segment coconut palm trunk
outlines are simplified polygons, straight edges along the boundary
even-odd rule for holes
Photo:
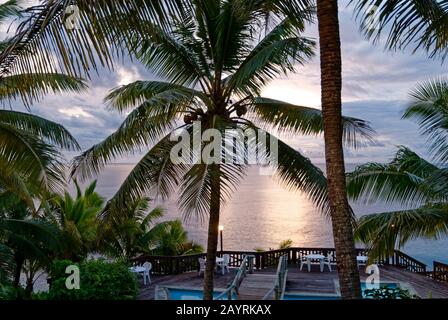
[[[220,213],[220,205],[221,191],[219,171],[219,164],[212,164],[212,172],[211,177],[212,181],[211,186],[211,196],[209,224],[208,231],[208,235],[206,268],[204,276],[204,300],[213,300],[214,276],[214,271],[216,263],[217,248],[218,242],[218,233]]]
[[[357,267],[355,246],[352,227],[351,211],[347,199],[345,180],[345,172],[343,148],[342,101],[341,97],[342,85],[342,70],[341,47],[338,16],[338,0],[317,0],[317,10],[320,44],[322,104],[324,128],[325,150],[328,185],[329,201],[337,260],[341,292],[343,299],[356,299],[361,297],[359,273]]]

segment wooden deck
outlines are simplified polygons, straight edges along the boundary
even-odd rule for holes
[[[290,266],[288,270],[287,285],[286,287],[287,293],[297,293],[314,295],[319,294],[328,296],[331,295],[339,295],[338,280],[338,275],[336,271],[330,272],[326,271],[322,273],[318,271],[318,266],[313,266],[312,272],[308,273],[307,270],[300,271],[296,266]],[[422,298],[448,298],[448,284],[435,281],[424,276],[403,270],[396,267],[385,266],[380,268],[380,278],[382,282],[399,282],[405,286],[408,285],[414,290],[416,294]],[[203,281],[203,276],[198,276],[197,272],[191,272],[178,275],[153,277],[150,285],[142,286],[139,295],[139,299],[146,300],[154,299],[154,292],[157,285],[202,289]],[[239,299],[261,299],[273,285],[274,280],[275,268],[253,272],[254,274],[243,280],[240,290],[240,295]],[[215,289],[220,290],[225,289],[232,280],[234,276],[234,271],[223,275],[215,273]],[[364,281],[366,276],[361,273],[361,277]],[[269,288],[269,281],[271,285]]]
[[[238,300],[261,300],[273,287],[275,279],[275,273],[255,273],[251,274],[248,274],[246,278],[243,281],[239,289]]]

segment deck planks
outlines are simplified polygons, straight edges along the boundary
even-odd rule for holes
[[[238,300],[262,300],[265,295],[274,287],[275,279],[275,274],[271,273],[255,273],[249,274],[244,279],[239,289],[238,294]]]
[[[307,270],[299,271],[298,267],[290,265],[288,270],[287,287],[287,291],[292,292],[298,292],[328,294],[333,294],[338,291],[337,286],[338,275],[336,271],[330,272],[326,271],[322,273],[318,270],[318,267],[312,269],[312,272],[308,273]],[[391,266],[382,266],[380,270],[381,281],[386,282],[396,282],[409,283],[418,295],[423,298],[448,298],[448,283],[444,283],[438,282],[424,276],[410,272]],[[168,285],[180,287],[195,288],[201,290],[203,285],[203,276],[199,276],[197,272],[184,273],[186,274],[154,277],[149,285],[145,286],[141,285],[140,292],[138,298],[144,300],[150,300],[154,299],[154,291],[156,285]],[[258,276],[269,275],[273,276],[276,271],[275,267],[254,272],[253,277],[254,281],[245,284],[246,279],[244,278],[241,289],[244,285],[248,288],[253,287],[258,291],[265,289],[268,283],[265,279]],[[235,269],[224,275],[216,272],[214,282],[215,288],[224,289],[231,283],[235,275]],[[364,281],[366,276],[361,270],[361,277]],[[270,289],[272,289],[274,278],[272,278]],[[241,294],[241,298],[245,298]],[[267,293],[269,289],[264,292]]]

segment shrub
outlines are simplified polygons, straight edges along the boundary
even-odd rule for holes
[[[11,285],[5,284],[1,284],[0,282],[0,300],[13,300],[17,299],[17,290],[15,290]]]
[[[45,298],[52,300],[124,300],[135,299],[138,291],[137,278],[129,269],[126,263],[118,262],[109,263],[102,260],[94,260],[82,262],[77,264],[67,260],[54,262],[50,271],[51,283],[49,291]],[[78,265],[80,272],[80,288],[69,290],[66,286],[66,280],[69,275],[65,273],[66,269],[68,265]]]
[[[411,295],[409,291],[409,290],[397,288],[391,288],[383,287],[379,289],[369,289],[364,291],[364,294],[366,298],[375,299],[418,299],[419,297],[415,295]]]
[[[293,240],[289,239],[282,241],[279,245],[279,249],[287,249],[291,248],[293,244]]]

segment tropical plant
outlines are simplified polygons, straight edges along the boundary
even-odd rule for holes
[[[161,230],[157,236],[156,246],[152,252],[156,255],[168,255],[168,256],[189,254],[202,253],[203,249],[200,245],[188,240],[188,234],[185,230],[183,226],[182,221],[177,220],[167,222],[166,227]]]
[[[442,166],[435,165],[424,159],[408,148],[400,147],[393,160],[387,164],[375,163],[368,163],[359,167],[353,172],[348,175],[348,194],[353,200],[376,201],[382,201],[386,203],[399,203],[410,209],[369,215],[360,218],[355,234],[358,240],[368,244],[371,249],[371,258],[383,256],[392,254],[396,247],[401,247],[410,240],[421,237],[436,239],[448,233],[448,205],[447,201],[448,179],[448,171],[443,165],[446,161],[444,143],[437,145],[435,141],[443,142],[447,130],[444,124],[448,120],[445,111],[448,106],[448,82],[442,79],[438,79],[421,84],[410,93],[412,101],[404,113],[404,118],[417,120],[423,134],[427,135],[429,139],[428,144],[433,152],[433,157],[441,162]]]
[[[56,300],[131,300],[136,298],[138,291],[138,285],[136,276],[129,269],[127,263],[120,261],[110,263],[102,260],[91,260],[78,263],[67,260],[55,260],[52,265],[49,272],[52,282],[49,292],[41,296],[41,299]],[[66,283],[67,279],[66,268],[72,265],[78,265],[80,272],[80,286],[79,290],[71,290],[67,288]]]
[[[76,188],[76,196],[74,199],[67,190],[63,196],[57,194],[50,196],[45,205],[45,215],[46,219],[58,227],[61,233],[61,258],[79,261],[87,257],[87,255],[96,249],[97,231],[98,226],[97,217],[103,208],[104,200],[95,191],[97,181],[93,181],[83,192],[75,179],[74,183]]]
[[[12,283],[15,295],[22,291],[19,287],[20,276],[23,271],[27,277],[25,295],[29,296],[32,292],[36,271],[49,264],[51,254],[59,248],[58,230],[39,216],[37,206],[47,193],[60,191],[65,184],[65,176],[60,149],[78,150],[79,146],[74,138],[63,126],[31,114],[9,110],[0,110],[0,261],[0,283]],[[48,93],[56,93],[64,91],[79,92],[86,88],[85,83],[80,79],[57,73],[13,72],[4,69],[0,78],[0,100],[4,103],[8,102],[12,106],[19,98],[27,108]],[[0,4],[0,24],[4,24],[9,19],[21,17],[20,1],[11,0]],[[1,63],[14,60],[15,56],[8,48],[11,43],[9,38],[0,42]]]
[[[0,249],[2,252],[2,257],[5,258],[0,265],[0,274],[3,274],[3,282],[11,282],[14,287],[18,289],[20,282],[20,276],[23,270],[24,264],[38,264],[41,266],[45,266],[49,264],[51,254],[59,250],[60,241],[58,229],[54,226],[40,218],[31,216],[32,211],[25,202],[12,193],[2,193],[0,196]],[[27,292],[31,294],[34,277],[29,276],[27,280]]]
[[[338,0],[317,0],[317,14],[320,46],[322,107],[325,147],[326,169],[328,181],[328,195],[334,241],[337,258],[337,266],[342,299],[361,299],[360,279],[356,259],[356,252],[352,226],[352,212],[347,199],[345,180],[345,170],[343,146],[342,96],[342,69],[341,46],[338,11]]]
[[[33,202],[28,189],[32,187],[35,194],[60,190],[64,180],[64,176],[59,149],[80,150],[76,141],[65,128],[60,125],[37,116],[31,114],[6,110],[0,110],[0,189],[14,192],[20,195],[31,206]],[[69,92],[80,92],[86,88],[85,83],[80,79],[57,73],[36,73],[36,71],[18,72],[3,69],[0,79],[0,99],[3,103],[8,102],[12,105],[19,98],[27,106],[43,97],[46,93]],[[20,1],[10,0],[0,5],[0,24],[4,24],[8,19],[21,17]],[[12,61],[17,57],[8,48],[11,42],[10,38],[0,42],[0,50],[2,58],[0,64]],[[32,58],[26,63],[36,63]]]
[[[300,2],[292,2],[288,9],[297,11],[298,15],[287,17],[281,14],[274,15],[266,26],[266,1],[209,1],[191,2],[192,9],[187,11],[180,17],[173,16],[165,29],[149,21],[139,22],[139,28],[130,28],[128,22],[133,16],[125,14],[121,17],[129,31],[119,39],[134,42],[132,53],[151,71],[164,81],[138,81],[115,89],[105,99],[111,108],[123,112],[131,111],[120,128],[102,142],[92,147],[74,160],[73,174],[85,178],[95,174],[114,158],[144,147],[152,146],[149,151],[134,168],[111,201],[109,208],[125,208],[126,204],[154,190],[165,199],[180,186],[179,206],[186,218],[209,216],[207,255],[208,262],[204,283],[205,299],[212,299],[214,262],[217,248],[219,218],[221,206],[244,175],[247,163],[220,163],[222,154],[224,158],[231,152],[220,147],[214,156],[210,150],[214,136],[199,142],[199,147],[185,156],[193,158],[202,154],[207,161],[175,161],[171,155],[179,144],[178,139],[173,139],[171,134],[183,129],[184,147],[198,132],[201,138],[208,129],[214,129],[225,142],[234,139],[234,133],[229,133],[229,129],[266,136],[268,141],[277,141],[279,160],[274,164],[279,178],[289,187],[305,191],[320,209],[327,211],[327,183],[322,171],[313,165],[310,160],[257,125],[266,129],[275,127],[292,132],[318,135],[323,131],[322,116],[319,110],[259,97],[262,88],[275,77],[294,71],[297,64],[302,64],[313,55],[314,42],[301,36],[305,21],[310,17],[308,8]],[[370,138],[372,130],[365,121],[347,117],[339,118],[347,143],[354,143],[360,138]],[[105,210],[105,216],[112,216],[120,210]],[[266,143],[263,147],[269,150],[271,144]],[[241,149],[235,153],[243,154]]]
[[[163,211],[160,207],[149,211],[150,202],[149,198],[142,198],[126,204],[126,208],[122,209],[119,215],[117,214],[115,219],[105,222],[100,229],[99,240],[100,250],[110,256],[117,257],[121,257],[128,260],[139,255],[149,254],[156,241],[156,237],[160,229],[165,227],[165,224],[156,224],[156,221],[163,216]]]
[[[374,299],[378,300],[387,299],[420,299],[417,295],[413,294],[410,293],[408,289],[394,288],[382,287],[378,289],[368,289],[364,291],[364,296],[369,299]]]
[[[76,141],[64,127],[55,123],[34,115],[14,111],[0,110],[0,189],[16,193],[30,205],[33,205],[31,192],[35,196],[42,196],[47,192],[55,192],[61,190],[65,182],[65,177],[61,154],[58,148],[62,148],[70,150],[79,149]]]
[[[158,207],[150,210],[150,202],[149,198],[142,198],[126,204],[126,208],[122,210],[112,220],[107,221],[100,227],[99,244],[100,250],[106,254],[115,258],[120,257],[127,260],[142,255],[178,255],[196,252],[197,247],[188,240],[187,234],[184,230],[182,224],[178,225],[178,221],[157,221],[164,216],[162,208]]]
[[[288,249],[292,247],[293,243],[294,242],[290,239],[289,239],[282,241],[279,245],[279,249]]]

